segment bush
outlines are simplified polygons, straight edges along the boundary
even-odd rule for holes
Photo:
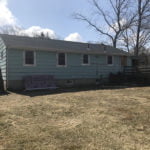
[[[121,84],[125,82],[125,77],[123,73],[119,72],[116,74],[110,73],[109,78],[109,83],[112,84],[117,85]]]

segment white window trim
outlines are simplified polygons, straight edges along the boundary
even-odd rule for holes
[[[23,53],[23,66],[28,66],[31,67],[29,66],[33,67],[36,66],[36,52],[33,50],[24,50]],[[27,51],[33,51],[34,53],[34,64],[25,64],[25,52]]]
[[[81,65],[84,66],[89,66],[90,64],[90,55],[88,54],[82,54],[81,58],[82,62]],[[84,64],[83,61],[83,55],[88,55],[88,64]]]
[[[67,67],[67,53],[63,52],[58,52],[56,55],[56,66],[59,67]],[[59,53],[64,53],[65,55],[65,65],[59,65],[58,62],[58,54],[61,54]]]
[[[114,64],[114,56],[110,55],[107,55],[106,58],[106,64],[109,66],[113,66]],[[108,56],[112,56],[112,64],[108,64]]]

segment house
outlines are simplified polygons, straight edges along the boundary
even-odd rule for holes
[[[96,80],[100,78],[107,79],[110,73],[116,73],[122,71],[123,67],[127,65],[130,66],[131,64],[131,59],[128,53],[119,49],[114,48],[110,46],[108,46],[101,44],[91,44],[87,43],[71,42],[59,40],[55,40],[43,38],[35,38],[19,36],[2,34],[0,36],[0,66],[4,83],[6,89],[20,89],[24,88],[23,80],[25,76],[34,75],[53,75],[55,78],[58,86],[66,86],[70,84],[74,85],[91,84],[95,84]]]

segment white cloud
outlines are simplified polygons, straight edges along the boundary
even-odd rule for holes
[[[29,29],[24,29],[23,31],[23,29],[18,32],[19,35],[28,36],[32,37],[39,36],[40,36],[42,32],[46,37],[48,37],[52,39],[56,39],[57,37],[54,31],[50,29],[46,28],[42,28],[39,26],[33,26],[31,27],[27,28]]]
[[[57,38],[57,37],[54,31],[50,29],[39,27],[41,26],[33,26],[26,29],[21,28],[16,18],[12,13],[8,7],[8,0],[0,0],[0,31],[1,33],[12,34],[20,35],[25,36],[29,36],[31,37],[36,36],[40,36],[42,32],[43,33],[48,37],[53,39]]]
[[[7,4],[8,6],[7,0],[0,0],[0,25],[1,27],[7,25],[15,26],[17,24],[17,20],[13,15],[10,10],[9,11]]]
[[[32,26],[26,29],[23,29],[18,23],[18,22],[17,18],[13,15],[11,11],[8,7],[8,0],[0,0],[0,33],[11,34],[26,36],[30,36],[31,37],[36,36],[40,36],[42,32],[44,35],[52,39],[54,39],[58,38],[56,34],[53,30],[47,28],[43,28],[39,26]],[[69,34],[64,40],[68,41],[83,42],[81,35],[78,33],[71,33],[73,34]]]
[[[83,42],[83,40],[80,34],[78,33],[72,33],[68,35],[64,40],[69,41],[79,42]]]

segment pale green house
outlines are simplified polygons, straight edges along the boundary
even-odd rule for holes
[[[95,84],[96,80],[100,78],[107,79],[110,73],[115,73],[119,72],[123,70],[123,66],[131,66],[131,59],[128,53],[119,49],[114,48],[110,46],[108,46],[101,44],[94,44],[74,42],[67,42],[67,41],[38,38],[23,37],[19,36],[0,34],[0,66],[5,86],[8,89],[20,89],[24,88],[23,81],[23,77],[31,75],[53,75],[55,78],[58,86],[66,86],[71,83],[73,85],[91,84]]]

